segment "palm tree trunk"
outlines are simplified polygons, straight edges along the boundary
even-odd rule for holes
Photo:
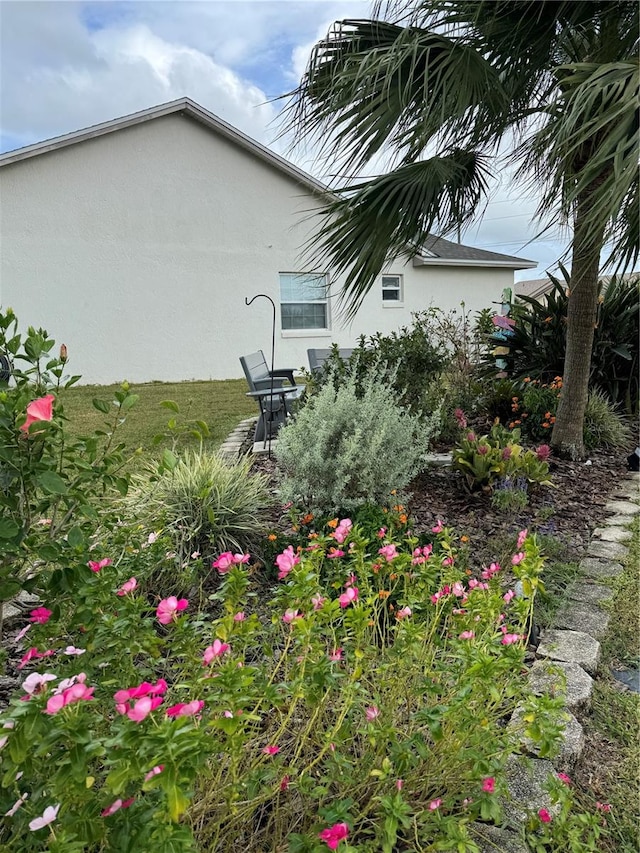
[[[596,240],[586,234],[584,219],[595,199],[597,187],[594,183],[581,194],[577,203],[572,254],[572,265],[567,312],[567,335],[562,390],[551,440],[552,447],[559,456],[573,460],[583,458],[585,453],[583,440],[584,416],[587,400],[598,296],[598,277],[602,239]]]

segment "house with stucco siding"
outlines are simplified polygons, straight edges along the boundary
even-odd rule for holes
[[[535,267],[535,262],[464,246],[434,237],[418,257],[392,262],[351,323],[343,323],[330,292],[340,287],[328,267],[307,269],[302,251],[315,227],[313,212],[321,209],[328,190],[321,182],[186,98],[0,155],[0,304],[12,307],[23,325],[41,326],[69,348],[72,367],[88,383],[163,381],[241,377],[239,356],[259,349],[270,350],[272,309],[265,299],[245,305],[257,292],[269,295],[277,306],[277,363],[295,367],[305,365],[307,347],[352,346],[361,334],[387,333],[410,322],[411,314],[435,305],[445,310],[464,306],[473,312],[501,299],[502,290],[513,286],[514,270]]]

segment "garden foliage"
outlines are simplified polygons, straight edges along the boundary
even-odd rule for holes
[[[336,386],[330,379],[280,432],[276,453],[279,464],[285,474],[281,487],[281,496],[306,508],[330,511],[349,510],[363,503],[383,503],[393,489],[401,489],[407,485],[420,468],[436,423],[436,416],[426,419],[411,414],[397,404],[388,376],[374,371],[363,376],[361,380],[356,375],[345,375]]]

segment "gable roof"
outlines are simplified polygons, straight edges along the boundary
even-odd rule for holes
[[[333,192],[326,185],[190,99],[185,97],[163,104],[14,150],[0,155],[0,167],[13,164],[158,118],[176,114],[182,115],[217,133],[292,178],[315,195],[325,196]],[[517,269],[532,268],[537,266],[536,262],[516,257],[478,249],[432,236],[413,260],[414,266],[438,265],[498,267]]]

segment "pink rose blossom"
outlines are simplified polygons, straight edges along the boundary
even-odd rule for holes
[[[275,755],[280,752],[280,747],[276,745],[267,745],[262,749],[262,753],[270,756]]]
[[[337,823],[319,833],[319,838],[326,843],[330,850],[336,850],[340,842],[346,839],[348,835],[349,829],[348,825],[342,821],[341,823]]]
[[[214,660],[219,657],[220,657],[230,650],[230,645],[219,640],[220,639],[215,639],[212,645],[206,648],[203,655],[203,666],[208,666]]]
[[[185,717],[197,715],[201,712],[205,704],[203,700],[194,700],[188,703],[179,703],[167,709],[166,715],[170,717]]]
[[[508,604],[515,596],[515,591],[511,589],[510,588],[503,596],[503,600]]]
[[[379,717],[380,712],[377,706],[373,705],[365,708],[365,717],[368,722],[372,722]]]
[[[538,815],[540,819],[543,823],[551,823],[552,818],[548,810],[544,808],[538,809]]]
[[[164,625],[168,625],[177,618],[177,613],[184,610],[188,607],[188,600],[183,598],[178,600],[174,595],[160,601],[156,610],[156,615],[159,622]]]
[[[24,433],[28,433],[31,425],[36,422],[47,421],[51,422],[53,415],[53,403],[55,400],[55,395],[49,394],[43,397],[33,400],[26,406],[26,421],[20,426],[20,430]]]
[[[154,777],[159,774],[164,770],[165,765],[161,764],[162,765],[157,765],[153,767],[150,771],[145,774],[144,778],[144,782],[147,782]]]
[[[338,600],[341,608],[346,608],[352,603],[357,602],[359,595],[359,591],[357,587],[353,586],[349,586],[344,593],[339,596]]]
[[[98,573],[104,568],[112,564],[112,560],[108,558],[105,558],[99,561],[88,561],[87,565],[94,573]]]
[[[390,562],[398,556],[397,547],[395,544],[390,544],[380,548],[377,553],[381,554],[387,562]]]
[[[50,806],[46,807],[41,817],[33,819],[29,824],[29,829],[32,831],[36,831],[47,826],[56,820],[61,803],[59,803],[54,806]]]
[[[482,791],[486,793],[493,794],[495,790],[495,779],[492,777],[488,777],[483,780]]]
[[[117,590],[116,594],[119,596],[124,596],[129,593],[133,591],[137,586],[137,581],[135,577],[131,577],[130,579],[123,584],[121,588]]]
[[[438,809],[441,805],[442,804],[442,800],[443,799],[439,798],[434,800],[429,804],[429,810],[434,811]]]
[[[221,574],[227,573],[231,567],[234,563],[233,554],[229,551],[223,553],[212,563],[212,567],[217,569]]]
[[[476,636],[475,635],[474,631],[470,630],[467,630],[460,633],[459,638],[463,640],[472,639]]]
[[[33,623],[43,624],[47,623],[53,612],[44,607],[38,607],[31,611],[30,612],[30,617],[29,621]]]
[[[294,551],[293,546],[289,545],[282,553],[277,556],[275,561],[279,570],[278,579],[281,580],[285,579],[295,565],[299,564],[301,558]]]

